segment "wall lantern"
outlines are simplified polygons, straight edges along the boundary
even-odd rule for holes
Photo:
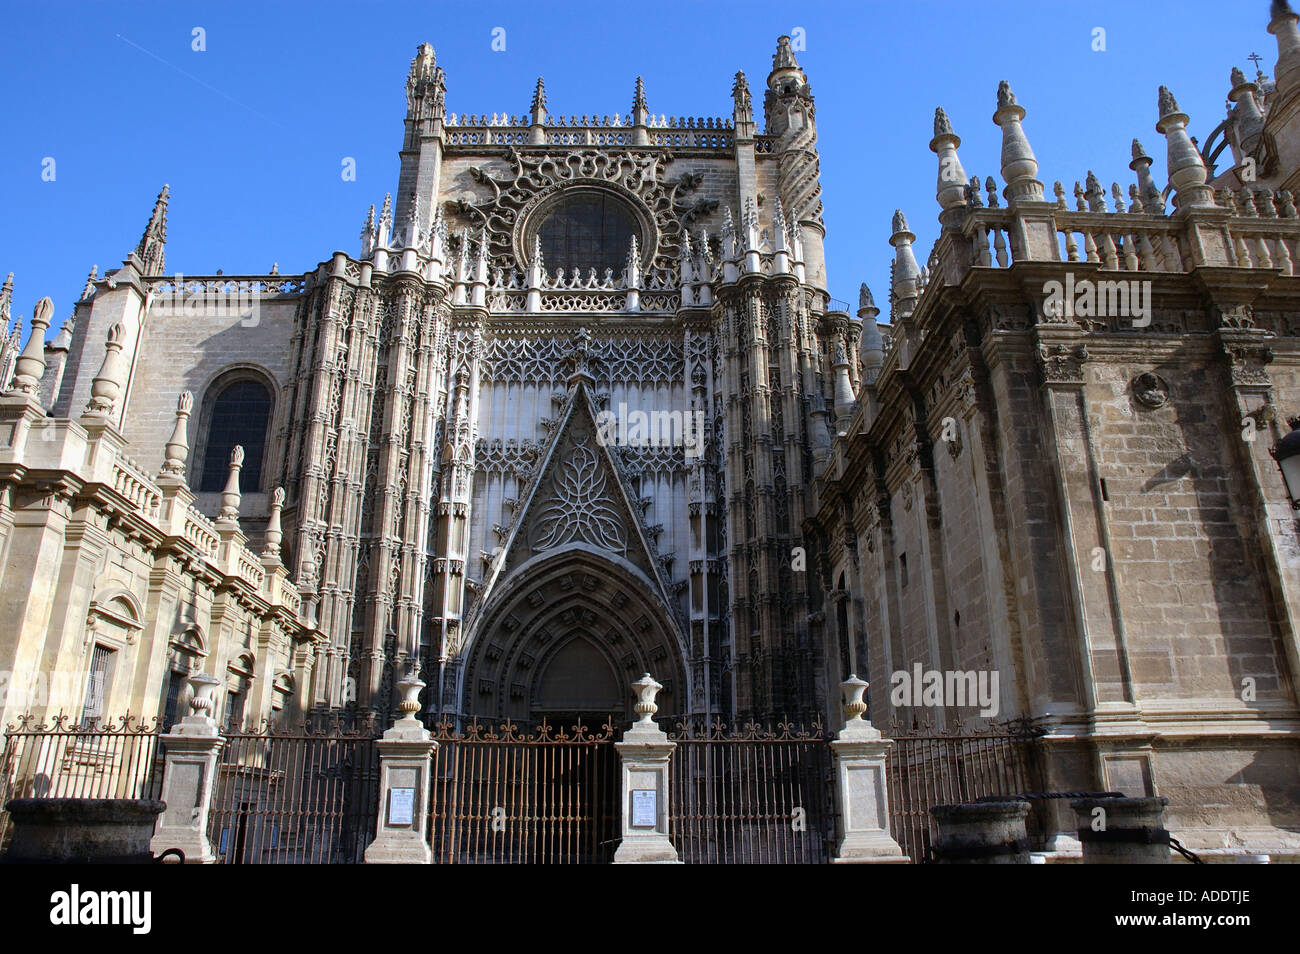
[[[1294,508],[1300,509],[1300,417],[1293,417],[1287,421],[1293,430],[1281,439],[1272,453],[1279,465]]]

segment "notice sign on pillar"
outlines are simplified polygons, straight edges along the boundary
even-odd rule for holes
[[[393,788],[389,790],[388,824],[394,826],[410,826],[414,820],[415,788]]]
[[[632,790],[632,828],[655,828],[657,824],[657,790]]]

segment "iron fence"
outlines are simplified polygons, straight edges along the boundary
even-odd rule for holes
[[[825,863],[831,859],[836,831],[834,781],[829,741],[820,722],[805,730],[782,722],[771,732],[751,723],[731,732],[721,721],[707,726],[680,723],[670,737],[677,743],[671,770],[670,836],[683,863]]]
[[[319,864],[360,863],[375,832],[379,798],[380,763],[374,730],[368,727],[350,728],[334,724],[283,730],[267,730],[226,734],[219,760],[209,821],[209,839],[221,863],[310,863]]]
[[[3,807],[12,798],[160,798],[163,763],[158,739],[161,730],[157,720],[142,721],[129,715],[113,720],[74,721],[69,715],[53,715],[49,722],[26,714],[6,727],[0,759],[0,846],[6,845],[9,837],[9,814]]]
[[[529,734],[512,722],[484,726],[473,720],[459,731],[447,722],[431,727],[439,748],[433,758],[428,828],[434,863],[609,863],[612,859],[621,830],[619,763],[612,720],[596,731],[579,724],[571,728],[554,728],[544,721]]]
[[[945,731],[890,728],[883,733],[894,741],[888,756],[887,775],[891,833],[914,864],[925,861],[937,833],[930,810],[935,805],[966,803],[987,796],[1040,792],[1042,788],[1036,746],[1042,732],[1027,721],[1019,720],[1005,725],[973,730],[957,726]],[[1035,808],[1028,821],[1032,841],[1041,825],[1040,811]]]

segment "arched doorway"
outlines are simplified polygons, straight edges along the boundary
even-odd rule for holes
[[[470,621],[459,684],[460,713],[485,720],[510,719],[524,724],[545,716],[553,725],[560,719],[613,715],[616,729],[623,729],[633,718],[631,682],[648,671],[665,687],[659,696],[659,718],[670,722],[688,711],[689,688],[684,643],[671,611],[644,573],[630,561],[577,543],[537,555],[522,563],[498,584],[483,611]]]

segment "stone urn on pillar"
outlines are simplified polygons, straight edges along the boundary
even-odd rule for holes
[[[654,699],[663,687],[646,672],[631,687],[637,700],[634,707],[638,719],[615,746],[621,760],[620,790],[622,822],[620,842],[613,863],[681,863],[668,835],[669,801],[670,797],[669,776],[672,755],[676,746],[653,720],[658,707]]]
[[[863,697],[869,683],[851,674],[842,684],[844,723],[836,738],[830,742],[836,770],[836,792],[841,823],[841,835],[833,863],[905,863],[909,860],[888,830],[889,813],[886,774],[886,760],[892,741],[884,738],[863,716],[868,709]]]
[[[439,746],[416,716],[420,709],[419,694],[426,684],[412,671],[396,684],[401,697],[398,708],[402,714],[377,742],[381,761],[379,815],[376,839],[365,849],[366,864],[430,864],[432,859],[427,830],[431,758]]]
[[[208,818],[214,789],[219,754],[224,744],[214,717],[216,691],[222,682],[204,671],[189,675],[191,689],[190,714],[181,719],[160,739],[164,755],[162,799],[167,807],[159,818],[149,846],[154,855],[173,848],[183,852],[187,863],[211,863],[217,860],[207,836]]]

